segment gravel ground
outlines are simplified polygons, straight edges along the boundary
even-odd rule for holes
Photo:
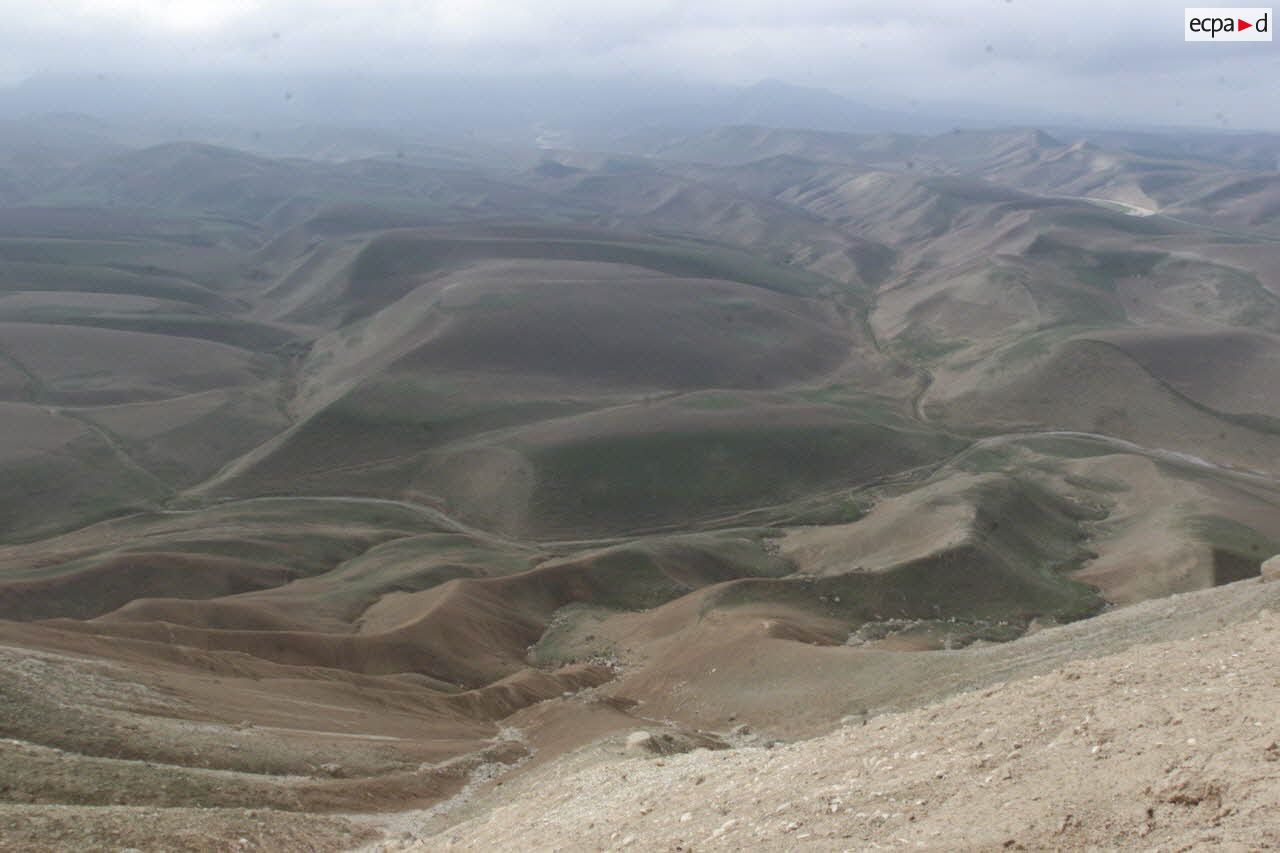
[[[149,808],[120,806],[94,807],[55,805],[29,806],[0,805],[0,850],[4,853],[52,853],[56,851],[77,851],[81,853],[122,853],[170,853],[327,853],[347,849],[367,838],[371,831],[342,820],[313,815],[283,813],[270,810]]]
[[[1136,646],[1106,657],[1073,661],[1047,673],[983,688],[904,713],[877,716],[865,725],[850,723],[823,737],[787,745],[617,761],[581,752],[507,787],[498,805],[417,844],[386,843],[384,850],[563,851],[827,851],[879,849],[1056,849],[1255,850],[1280,848],[1280,619],[1265,611],[1239,623],[1187,639]]]

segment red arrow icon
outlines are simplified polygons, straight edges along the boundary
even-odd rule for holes
[[[1238,19],[1238,30],[1242,32],[1253,27],[1253,24],[1247,22],[1242,19]]]

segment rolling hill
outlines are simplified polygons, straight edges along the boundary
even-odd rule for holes
[[[38,165],[0,157],[0,164],[0,479],[0,777],[0,819],[34,821],[18,849],[56,849],[73,823],[123,846],[146,844],[120,815],[158,815],[154,831],[180,850],[182,820],[274,849],[342,849],[397,821],[378,813],[426,810],[511,771],[515,778],[620,732],[663,726],[675,743],[743,746],[741,724],[772,738],[814,737],[865,711],[901,710],[1071,658],[1095,617],[1116,650],[1129,611],[1144,635],[1175,640],[1182,628],[1152,627],[1154,601],[1223,586],[1221,619],[1241,618],[1263,561],[1280,550],[1280,281],[1271,175],[1258,170],[1259,141],[1186,144],[1019,129],[920,135],[819,133],[737,125],[691,134],[646,133],[607,151],[539,149],[499,165],[430,153],[331,161],[266,156],[193,141],[138,148],[74,137]],[[308,835],[297,816],[338,815]]]

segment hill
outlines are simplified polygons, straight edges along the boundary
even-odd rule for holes
[[[184,850],[183,820],[272,849],[338,849],[389,823],[377,813],[427,811],[508,771],[510,783],[606,756],[618,736],[663,721],[672,743],[745,746],[741,724],[772,740],[821,737],[844,717],[917,708],[976,685],[1043,673],[1082,655],[1123,650],[1129,636],[1163,643],[1254,616],[1271,593],[1251,581],[1280,546],[1280,273],[1257,147],[1169,146],[1018,128],[921,136],[823,133],[739,125],[692,133],[652,132],[605,151],[542,146],[498,159],[413,138],[389,157],[368,155],[384,138],[301,132],[302,144],[360,150],[351,160],[284,158],[195,141],[130,148],[92,126],[37,164],[6,160],[17,196],[0,198],[0,769],[0,820],[23,821],[31,850],[104,843],[147,847],[145,813],[160,843]],[[1169,597],[1221,588],[1191,608],[1157,619]],[[328,815],[311,833],[297,815]]]
[[[458,817],[434,818],[448,824],[420,844],[391,845],[392,850],[560,849],[567,836],[586,849],[687,850],[836,850],[871,844],[951,850],[1182,846],[1190,849],[1265,848],[1280,839],[1269,812],[1280,782],[1274,766],[1280,749],[1270,703],[1277,699],[1268,664],[1280,628],[1273,593],[1261,595],[1273,607],[1196,637],[1150,642],[1155,636],[1184,633],[1171,623],[1210,615],[1230,597],[1260,596],[1252,583],[1248,589],[1203,594],[1107,617],[1091,629],[1106,637],[1119,622],[1144,631],[1146,642],[1107,656],[1041,662],[1032,672],[910,710],[851,718],[835,731],[812,740],[664,757],[631,757],[614,741],[555,761],[457,808]],[[1070,629],[1059,628],[1015,644],[1033,643]]]

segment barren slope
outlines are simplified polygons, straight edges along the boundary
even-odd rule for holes
[[[1251,578],[1280,546],[1277,248],[1266,234],[1274,182],[1257,180],[1227,152],[1109,149],[1028,130],[875,137],[732,128],[666,144],[661,159],[545,150],[509,171],[440,167],[402,157],[338,163],[276,160],[192,143],[83,155],[0,212],[0,764],[5,840],[35,850],[158,844],[197,851],[242,837],[262,850],[331,849],[363,837],[351,822],[294,817],[429,809],[501,776],[516,790],[581,770],[584,802],[556,801],[529,841],[550,846],[581,831],[595,845],[800,846],[834,830],[852,847],[904,836],[945,848],[961,808],[990,816],[975,844],[1106,845],[1189,838],[1191,822],[1222,813],[1223,840],[1262,845],[1249,811],[1263,794],[1208,760],[1134,795],[1155,822],[1111,816],[1055,754],[1124,766],[1122,790],[1152,769],[1119,748],[1131,711],[1100,703],[1095,682],[1059,674],[1004,691],[1021,758],[991,752],[979,695],[935,708],[963,738],[887,714],[1143,641],[1174,640],[1253,617],[1275,594],[1251,582],[1164,603],[1160,598]],[[822,736],[843,716],[871,713],[893,725],[820,742],[844,763],[808,766],[853,792],[793,817],[710,816],[701,806],[639,814],[603,764],[621,732],[658,726],[694,743],[732,742]],[[1169,693],[1139,658],[1119,663],[1151,707],[1210,730],[1208,704],[1234,709],[1221,728],[1266,720],[1251,699]],[[1020,779],[1049,792],[1020,811],[1047,835],[1007,836],[997,809]],[[701,787],[652,763],[621,772],[699,798],[720,762],[697,757]],[[1098,706],[1084,741],[1039,684]],[[805,749],[738,752],[723,762],[733,773],[809,757]],[[498,816],[466,843],[517,846]],[[1183,757],[1141,731],[1130,740],[1169,766]],[[795,775],[760,779],[772,810]],[[413,811],[389,820],[418,831],[443,819]],[[1235,679],[1271,689],[1245,658]],[[751,787],[731,774],[723,798]],[[1249,772],[1250,756],[1220,753]]]
[[[1191,622],[1199,611],[1211,617],[1229,598],[1253,597],[1256,614],[1192,638],[1143,644],[1103,658],[1082,658],[904,712],[851,721],[826,736],[771,748],[751,746],[724,752],[701,750],[676,757],[623,759],[613,744],[580,752],[505,786],[470,818],[407,850],[742,850],[843,850],[862,847],[944,850],[1083,848],[1168,849],[1262,849],[1280,843],[1273,812],[1280,789],[1280,733],[1272,707],[1280,697],[1271,653],[1280,635],[1276,589],[1264,590],[1254,582],[1106,618],[1153,640],[1162,633],[1156,611]],[[1017,644],[1063,642],[1058,628]]]

